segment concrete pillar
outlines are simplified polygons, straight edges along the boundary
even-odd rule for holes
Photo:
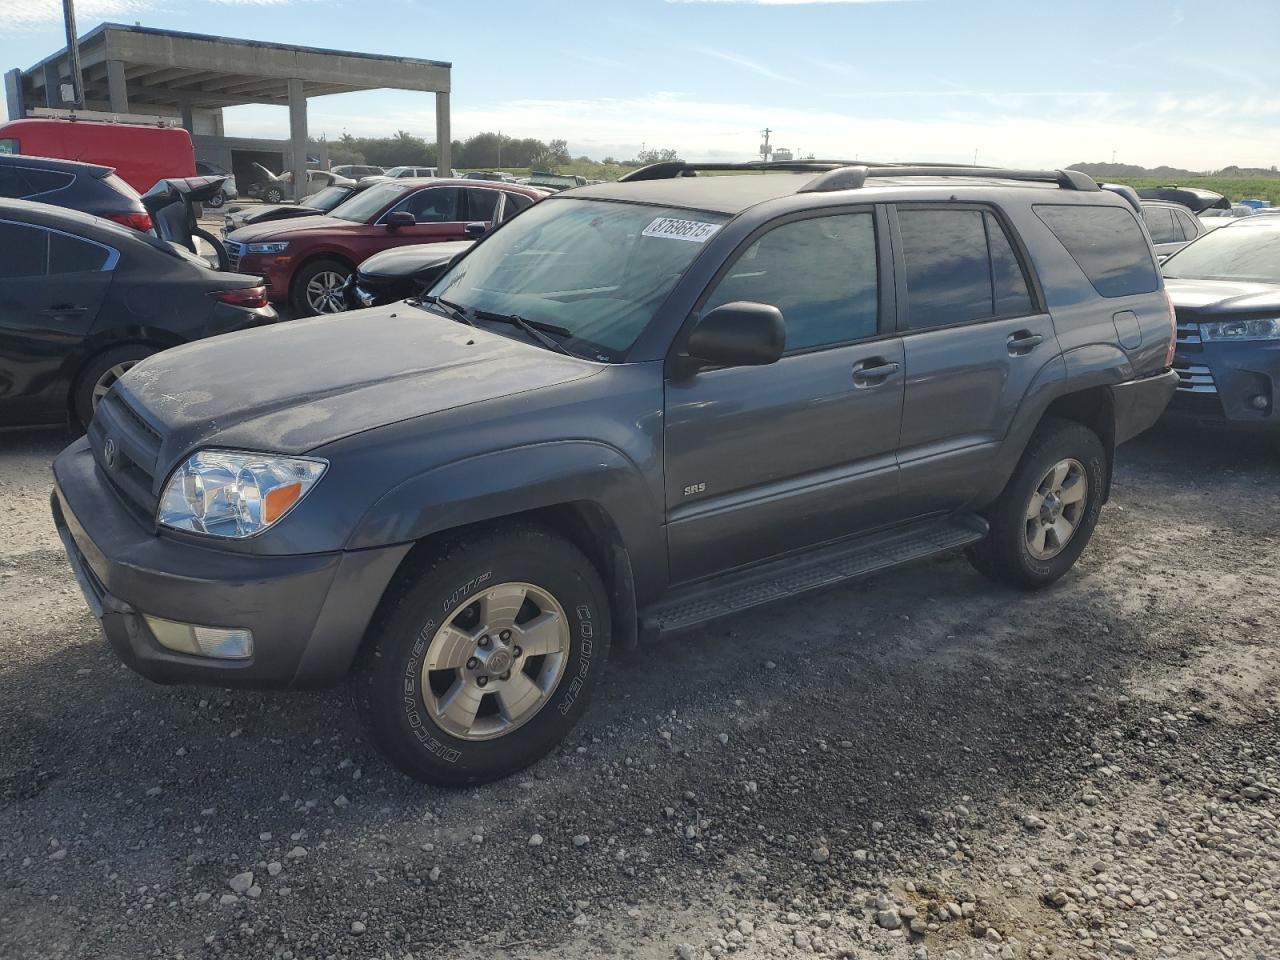
[[[61,95],[61,75],[56,61],[50,60],[43,65],[43,79],[45,91],[46,106],[50,108],[63,108],[64,104]]]
[[[107,75],[110,111],[117,114],[127,114],[129,110],[125,69],[123,61],[119,60],[108,60],[107,65]]]
[[[5,99],[8,119],[17,119],[25,116],[26,112],[23,94],[23,71],[18,67],[5,72]]]
[[[182,97],[179,102],[182,126],[189,133],[194,134],[195,130],[194,128],[193,109],[192,103],[189,97]]]
[[[307,193],[306,163],[308,135],[307,128],[307,103],[301,79],[289,79],[288,84],[291,154],[291,171],[293,175],[294,199],[301,200]]]
[[[448,176],[452,165],[451,151],[450,96],[449,92],[437,92],[435,96],[436,100],[436,138],[438,154],[437,160],[438,172],[443,176]]]

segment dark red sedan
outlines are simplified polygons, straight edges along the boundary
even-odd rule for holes
[[[311,216],[247,226],[230,233],[225,241],[233,272],[263,276],[271,302],[289,305],[298,317],[340,312],[347,308],[343,286],[359,264],[373,254],[396,246],[467,239],[467,224],[484,223],[487,227],[504,221],[545,196],[545,191],[517,184],[444,179],[401,179],[378,184],[351,198],[326,215]]]

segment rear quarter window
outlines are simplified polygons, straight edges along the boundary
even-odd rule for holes
[[[1034,205],[1034,212],[1063,245],[1101,296],[1110,298],[1155,292],[1159,286],[1159,278],[1152,253],[1145,234],[1130,210],[1122,207],[1094,205]]]

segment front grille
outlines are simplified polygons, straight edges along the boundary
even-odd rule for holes
[[[129,406],[114,390],[103,398],[96,411],[88,433],[96,463],[127,504],[149,523],[154,516],[158,498],[155,485],[162,435],[140,413]],[[108,440],[112,448],[112,456],[107,457]]]
[[[235,241],[225,240],[224,244],[227,253],[230,270],[234,272],[239,270],[240,262],[246,245]]]
[[[1179,378],[1177,390],[1184,393],[1205,394],[1216,395],[1218,391],[1210,367],[1199,364],[1192,364],[1180,359],[1175,359],[1173,367]]]

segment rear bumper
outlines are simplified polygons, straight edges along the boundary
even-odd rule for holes
[[[1176,390],[1179,377],[1173,370],[1167,370],[1162,373],[1121,383],[1112,387],[1115,430],[1115,444],[1120,444],[1149,429],[1164,412]]]
[[[124,506],[98,470],[84,438],[61,453],[54,463],[55,484],[51,504],[55,523],[83,593],[114,651],[128,667],[156,682],[263,687],[312,687],[334,683],[345,675],[384,590],[410,545],[370,550],[280,557],[237,553],[172,540],[144,527]],[[174,652],[158,644],[143,614],[199,625],[246,628],[254,633],[254,654],[245,660],[220,660]]]

